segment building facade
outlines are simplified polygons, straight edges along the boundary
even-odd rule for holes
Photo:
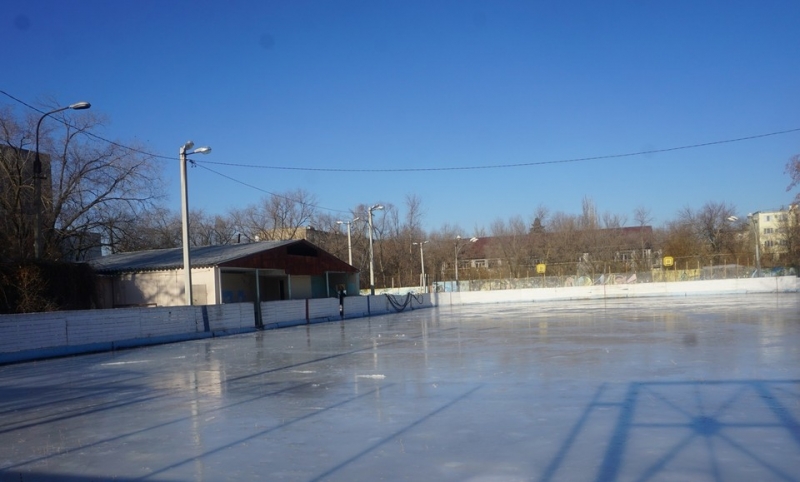
[[[777,261],[787,254],[794,231],[798,225],[798,216],[800,212],[800,206],[793,204],[787,209],[760,211],[750,214],[749,217],[757,246],[761,256],[769,258],[773,261]]]

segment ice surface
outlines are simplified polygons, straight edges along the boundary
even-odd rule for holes
[[[448,307],[92,355],[0,366],[0,480],[26,481],[129,480],[243,480],[332,481],[374,480],[501,481],[706,481],[800,480],[800,294],[512,304]]]

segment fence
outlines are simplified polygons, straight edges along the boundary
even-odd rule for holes
[[[748,278],[755,277],[792,276],[797,275],[796,269],[780,267],[757,270],[754,266],[741,265],[737,263],[723,263],[732,256],[717,256],[713,257],[695,257],[675,258],[673,266],[644,270],[620,272],[613,272],[609,265],[585,262],[547,265],[547,274],[534,274],[535,270],[526,270],[526,276],[517,278],[497,278],[491,276],[495,270],[476,268],[462,270],[463,275],[457,284],[453,281],[442,281],[433,283],[432,292],[484,291],[610,285],[622,285],[640,283],[693,281]]]
[[[85,310],[9,315],[0,315],[0,363],[14,362],[74,354],[107,351],[123,348],[205,338],[294,325],[341,320],[337,298],[260,302],[257,313],[255,304],[243,303],[201,306],[124,308],[109,310]],[[381,295],[373,296],[345,297],[344,302],[344,318],[348,319],[389,313],[402,310],[432,307],[430,295],[409,295],[397,298]]]
[[[610,284],[596,285],[491,291],[436,292],[431,295],[436,306],[471,304],[493,304],[517,302],[536,302],[651,297],[671,297],[710,296],[726,294],[783,293],[797,293],[800,288],[800,278],[793,276],[770,277],[710,280],[700,281],[636,283],[614,285]]]

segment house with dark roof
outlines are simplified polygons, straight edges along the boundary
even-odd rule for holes
[[[191,248],[192,300],[195,305],[335,297],[340,286],[345,286],[347,293],[359,293],[359,270],[309,242],[304,240],[288,240],[199,247]],[[114,254],[88,261],[99,276],[99,303],[102,308],[138,306],[176,306],[185,304],[185,287],[182,248],[174,248]]]

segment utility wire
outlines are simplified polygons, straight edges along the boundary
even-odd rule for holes
[[[731,139],[721,140],[675,147],[649,150],[627,153],[533,162],[468,166],[416,168],[391,168],[385,169],[369,168],[363,169],[269,166],[202,160],[191,160],[192,164],[203,168],[215,174],[242,185],[270,195],[281,197],[288,200],[292,199],[282,195],[270,192],[248,183],[241,181],[212,169],[203,164],[233,167],[292,171],[321,172],[358,173],[380,173],[458,171],[500,169],[527,167],[543,165],[582,162],[630,157],[684,150],[723,144],[739,142],[798,132],[800,128],[794,128],[785,130]],[[83,134],[118,147],[154,158],[175,161],[175,156],[165,156],[145,151],[118,143],[84,130]],[[2,94],[19,103],[41,114],[45,112],[0,89]],[[349,211],[335,209],[309,204],[315,207],[332,212],[349,213]],[[78,128],[61,119],[56,119],[69,127]]]
[[[523,163],[493,164],[470,166],[415,168],[361,168],[357,169],[339,168],[323,168],[280,166],[270,166],[202,160],[194,161],[199,164],[209,164],[245,168],[298,171],[355,173],[360,172],[388,173],[393,172],[426,172],[500,169],[526,167],[542,165],[581,162],[630,157],[692,149],[730,143],[740,142],[762,138],[798,132],[800,128],[795,128],[779,131],[742,137],[681,146],[625,153],[556,160],[527,162]],[[168,160],[175,160],[175,156],[165,156],[148,152],[118,143],[89,132],[84,132],[86,135],[128,150],[156,158]],[[43,111],[11,95],[0,89],[2,94],[27,107],[43,114]],[[65,125],[72,127],[69,123],[64,122]]]
[[[176,160],[175,156],[172,157],[155,154],[125,145],[119,143],[95,134],[91,132],[82,130],[63,119],[52,117],[57,121],[67,126],[81,131],[85,135],[98,140],[108,143],[117,147],[148,156],[154,158],[169,160]],[[21,104],[41,114],[45,114],[46,112],[21,100],[0,89],[0,93]]]
[[[297,200],[286,196],[268,191],[248,183],[236,179],[232,177],[212,169],[205,166],[199,165],[198,161],[194,160],[190,160],[193,166],[199,167],[229,180],[242,185],[267,194],[285,199],[294,202],[298,202]],[[351,214],[351,211],[328,208],[310,203],[299,203],[304,205],[314,207],[318,209],[335,212]]]
[[[387,168],[383,169],[373,168],[350,169],[344,168],[321,168],[274,166],[267,166],[209,161],[205,160],[200,162],[235,167],[280,170],[329,172],[356,173],[360,172],[365,173],[420,172],[443,171],[457,171],[480,170],[514,168],[553,164],[569,163],[621,158],[668,152],[691,149],[715,145],[738,142],[791,133],[800,131],[800,127],[786,130],[731,139],[674,147],[626,153],[556,160],[506,164],[499,164],[468,166],[419,168]]]
[[[197,163],[194,159],[187,160],[194,166],[200,167],[206,170],[231,181],[264,193],[294,202],[298,201],[286,196],[268,191],[248,183],[239,180]],[[118,143],[102,137],[87,131],[82,131],[82,133],[96,139],[130,151],[138,153],[154,158],[163,159],[173,161],[178,158],[155,154]],[[0,89],[0,93],[25,106],[41,114],[46,114],[42,110],[25,102]],[[332,212],[346,213],[350,215],[350,211],[328,208],[313,204],[301,203],[315,208]],[[56,121],[60,122],[69,127],[77,129],[77,127],[70,124],[63,119],[55,118]]]

